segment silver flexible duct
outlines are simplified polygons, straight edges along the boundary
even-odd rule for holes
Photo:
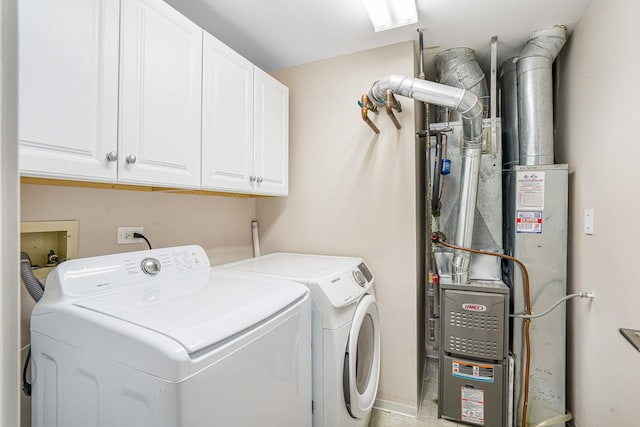
[[[516,65],[517,71],[519,157],[521,165],[545,165],[554,163],[553,101],[552,64],[566,41],[566,26],[555,26],[534,32],[520,55]]]
[[[457,48],[449,49],[439,53],[434,57],[434,63],[439,83],[446,85],[465,89],[472,93],[481,99],[485,116],[489,109],[489,93],[484,73],[478,63],[473,50],[465,47],[459,47]],[[461,120],[459,111],[452,111],[449,118],[447,115],[448,109],[444,108],[436,108],[436,122],[459,121]]]
[[[31,261],[27,253],[21,251],[21,277],[24,284],[27,290],[33,299],[37,302],[42,298],[44,291],[44,287],[40,281],[33,275],[31,268]]]
[[[482,139],[482,129],[483,107],[478,97],[466,90],[428,81],[400,75],[390,75],[374,83],[369,92],[369,98],[380,106],[384,105],[386,91],[390,90],[395,94],[411,98],[423,102],[453,108],[461,113],[463,125],[463,150],[462,171],[459,198],[459,205],[455,241],[456,246],[471,247],[472,242],[474,219],[476,206]],[[470,253],[463,251],[455,251],[452,262],[452,280],[456,283],[465,284],[469,282],[469,275]]]

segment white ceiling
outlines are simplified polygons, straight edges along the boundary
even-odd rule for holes
[[[361,0],[165,0],[170,4],[212,34],[264,70],[269,71],[322,59],[405,41],[418,39],[417,28],[423,28],[426,65],[430,71],[431,56],[447,48],[465,46],[474,49],[481,65],[487,69],[490,57],[490,40],[493,35],[498,37],[498,64],[510,57],[518,54],[533,31],[553,25],[565,24],[571,32],[593,0],[416,0],[419,18],[417,24],[378,33],[374,32]]]

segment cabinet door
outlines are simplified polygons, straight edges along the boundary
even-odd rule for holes
[[[227,191],[253,192],[251,176],[253,163],[253,82],[254,65],[206,32],[204,36],[203,62],[202,161],[202,188]]]
[[[107,160],[107,153],[117,153],[118,62],[119,0],[20,0],[19,5],[19,130],[20,170],[23,175],[93,181],[113,182],[116,178],[116,162]]]
[[[200,187],[200,176],[202,31],[199,27],[161,0],[127,0],[122,2],[121,42],[120,109],[119,121],[120,133],[119,180],[123,182],[180,187]]]
[[[288,191],[288,129],[289,113],[288,88],[260,69],[254,69],[254,173],[256,177],[255,192],[260,194],[277,195],[287,195]]]

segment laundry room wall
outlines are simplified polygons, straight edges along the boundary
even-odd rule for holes
[[[421,282],[422,259],[419,193],[419,146],[414,135],[416,129],[414,100],[399,97],[404,112],[397,114],[403,127],[397,131],[383,110],[372,119],[381,130],[378,136],[363,122],[357,102],[375,81],[389,74],[414,75],[415,60],[413,42],[406,42],[284,69],[271,73],[290,88],[290,192],[287,198],[257,200],[262,253],[282,251],[362,257],[369,263],[376,277],[375,288],[381,318],[381,372],[377,406],[411,414],[416,412],[423,362],[423,296]]]
[[[640,313],[636,303],[640,298],[639,273],[635,267],[639,234],[635,225],[640,207],[640,181],[636,174],[640,157],[640,129],[637,124],[638,116],[640,53],[637,47],[640,34],[637,18],[640,14],[640,3],[626,0],[594,0],[569,39],[559,60],[560,72],[558,82],[558,132],[557,161],[569,163],[569,287],[570,292],[593,290],[596,296],[592,302],[581,300],[568,303],[568,404],[575,417],[576,426],[582,427],[638,425],[637,407],[640,400],[638,388],[640,355],[619,332],[619,328],[640,329]],[[583,222],[584,212],[588,207],[594,210],[593,235],[585,235]]]
[[[143,226],[145,235],[150,241],[154,248],[194,244],[202,246],[214,265],[254,256],[251,239],[251,222],[255,217],[255,199],[248,198],[105,189],[68,187],[22,184],[21,189],[21,221],[79,220],[79,258],[131,251],[148,249],[146,244],[117,245],[116,241],[117,226]],[[34,304],[26,291],[21,290],[22,307],[21,322],[21,357],[23,361],[26,356],[26,346],[29,342],[29,317]],[[30,402],[22,397],[22,426],[30,425]]]
[[[192,244],[202,245],[214,265],[252,256],[251,231],[251,221],[255,219],[256,209],[255,199],[250,198],[123,190],[69,187],[23,184],[21,188],[21,221],[58,220],[79,220],[79,257],[86,257],[146,249],[146,244],[117,245],[116,240],[117,226],[143,226],[145,235],[155,248]]]

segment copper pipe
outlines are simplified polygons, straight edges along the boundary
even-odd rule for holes
[[[368,116],[368,111],[371,110],[377,113],[377,107],[368,99],[368,95],[366,93],[362,95],[361,102],[361,113],[363,121],[365,121],[376,134],[379,134],[380,132],[376,125],[372,122]]]
[[[401,129],[401,125],[398,120],[394,114],[392,110],[395,108],[398,112],[402,112],[402,108],[400,103],[396,99],[393,94],[392,90],[387,90],[385,94],[385,103],[386,111],[389,116],[397,129]]]

